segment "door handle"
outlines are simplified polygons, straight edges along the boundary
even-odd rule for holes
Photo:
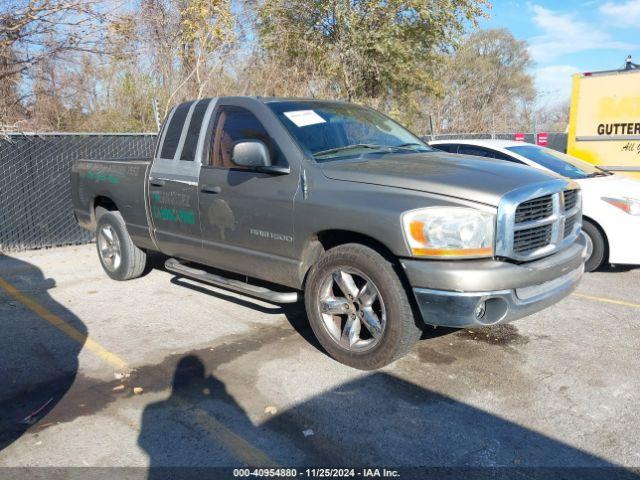
[[[149,180],[150,184],[157,187],[161,187],[165,185],[165,180],[156,178],[153,178]]]
[[[217,194],[221,192],[221,188],[218,186],[206,186],[206,185],[201,188],[201,192],[211,194]]]

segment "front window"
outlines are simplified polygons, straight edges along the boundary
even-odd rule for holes
[[[253,113],[243,108],[228,106],[223,106],[219,108],[211,144],[210,163],[213,167],[243,169],[248,168],[237,165],[232,161],[232,150],[235,143],[246,140],[260,140],[268,146],[270,145],[270,139],[269,135],[263,126]]]
[[[598,168],[593,165],[578,159],[554,150],[534,145],[523,145],[521,146],[507,147],[507,149],[530,160],[560,175],[573,179],[580,179],[608,175],[608,173]]]
[[[423,141],[389,118],[373,109],[345,103],[313,101],[270,102],[268,105],[303,149],[320,162],[357,156],[367,153],[383,154],[388,153],[410,153],[432,151]]]

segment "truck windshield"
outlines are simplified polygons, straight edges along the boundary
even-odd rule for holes
[[[532,161],[560,175],[573,179],[579,179],[610,175],[605,171],[598,168],[593,165],[573,157],[551,149],[534,145],[521,145],[523,146],[507,147],[507,149]]]
[[[315,101],[283,101],[267,103],[268,105],[303,149],[319,162],[358,156],[364,153],[414,153],[434,150],[417,137],[386,116],[372,109],[346,103]]]

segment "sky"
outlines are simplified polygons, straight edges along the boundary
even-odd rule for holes
[[[566,0],[558,1],[540,0],[536,1],[494,0],[490,12],[490,18],[481,22],[480,28],[508,28],[516,38],[527,41],[534,64],[531,70],[541,95],[540,103],[550,105],[568,100],[571,92],[571,77],[572,73],[616,69],[623,66],[626,56],[632,54],[635,63],[640,64],[640,0]]]

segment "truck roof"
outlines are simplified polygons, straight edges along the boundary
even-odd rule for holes
[[[220,100],[243,99],[253,99],[263,103],[296,102],[310,102],[333,103],[350,103],[345,101],[319,98],[297,97],[286,97],[264,96],[222,96],[218,97],[205,98],[204,100],[209,100],[216,99]],[[203,99],[191,99],[181,103],[192,103]]]

